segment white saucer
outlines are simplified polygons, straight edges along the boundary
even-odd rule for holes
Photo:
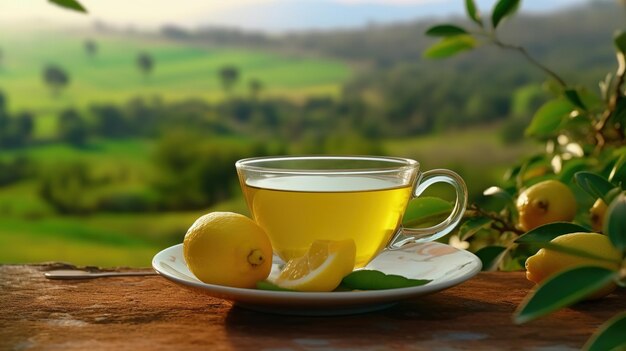
[[[459,284],[477,274],[482,269],[481,261],[472,253],[439,243],[426,243],[406,245],[402,249],[391,251],[384,251],[365,268],[378,270],[388,274],[395,274],[415,279],[428,279],[432,281],[425,285],[415,287],[381,290],[329,292],[291,292],[236,288],[203,283],[190,272],[184,261],[182,243],[165,249],[155,255],[152,261],[153,268],[163,277],[188,287],[199,289],[211,296],[233,301],[238,306],[265,312],[298,315],[340,315],[367,312],[388,307],[400,301],[443,290]],[[273,275],[277,271],[278,259],[274,260]]]

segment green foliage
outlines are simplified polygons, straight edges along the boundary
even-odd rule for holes
[[[164,208],[172,210],[193,209],[205,208],[232,197],[235,193],[239,193],[237,176],[234,170],[234,165],[237,160],[248,157],[268,155],[269,151],[265,145],[254,143],[229,143],[218,140],[214,141],[200,134],[185,130],[177,130],[165,136],[157,145],[154,158],[159,171],[159,176],[155,181],[155,186],[162,195]]]
[[[491,18],[494,30],[504,18],[512,15],[516,11],[520,4],[520,0],[499,0],[493,10]]]
[[[470,238],[475,234],[481,230],[490,227],[493,223],[493,219],[485,217],[473,217],[468,219],[460,226],[459,231],[459,236],[461,240],[466,240]]]
[[[62,112],[58,119],[58,136],[61,141],[65,141],[74,146],[81,147],[85,145],[88,137],[89,129],[86,121],[75,109],[70,109]]]
[[[58,212],[65,214],[86,214],[94,211],[94,200],[84,195],[90,193],[86,190],[95,185],[97,181],[90,172],[88,167],[85,163],[79,162],[71,162],[73,163],[61,164],[56,165],[54,172],[49,171],[41,173],[41,185],[39,190],[41,197],[51,204]]]
[[[626,52],[626,33],[620,30],[617,30],[614,35],[613,42],[618,52],[618,56],[620,54],[623,56]]]
[[[0,91],[0,147],[10,148],[14,148],[26,146],[32,142],[32,137],[34,129],[34,115],[28,112],[22,112],[14,116],[11,116],[8,111],[5,95]]]
[[[473,21],[478,25],[482,27],[483,25],[481,17],[477,7],[474,1],[475,0],[465,0],[467,14],[469,18]]]
[[[611,202],[609,196],[610,192],[616,187],[603,177],[599,175],[592,172],[585,171],[581,171],[576,173],[574,178],[577,184],[590,195],[595,198],[601,198],[607,203]]]
[[[617,350],[626,346],[626,342],[623,336],[624,330],[626,330],[626,313],[622,313],[617,315],[599,327],[598,331],[592,336],[584,347],[585,350],[592,351]]]
[[[558,100],[553,100],[546,103],[536,112],[529,127],[525,131],[526,135],[540,138],[553,137],[558,133],[559,128],[565,119],[568,117],[572,110],[572,106],[570,102],[564,99],[556,99]]]
[[[341,283],[341,287],[353,290],[379,290],[400,288],[413,287],[428,284],[432,280],[416,279],[410,279],[402,276],[390,274],[386,274],[382,272],[374,270],[357,270],[344,277]]]
[[[141,72],[146,76],[150,75],[153,70],[155,65],[155,61],[152,55],[146,52],[143,52],[138,54],[136,61],[138,67]]]
[[[22,156],[12,158],[11,160],[0,160],[0,187],[8,185],[22,181],[33,176],[34,172],[33,162],[28,157]]]
[[[478,44],[474,37],[457,33],[455,36],[447,36],[438,43],[432,46],[424,52],[423,56],[427,58],[442,58],[449,57],[463,51],[474,49]],[[443,31],[435,27],[430,30],[438,33]]]
[[[68,73],[64,69],[57,65],[51,64],[45,67],[43,71],[43,79],[45,84],[49,85],[54,96],[58,96],[62,88],[66,87],[70,82],[70,78]]]
[[[275,291],[281,291],[294,292],[293,290],[284,288],[281,287],[268,281],[260,281],[256,283],[256,289],[262,290]]]
[[[549,242],[560,235],[578,232],[590,232],[587,228],[574,223],[566,222],[552,222],[554,223],[549,223],[529,231],[519,237],[515,241],[516,243],[535,244],[540,244]]]
[[[623,215],[626,214],[626,196],[621,192],[610,204],[607,210],[607,213],[605,217],[604,232],[607,233],[613,245],[622,252],[626,252],[626,216]]]
[[[225,91],[230,92],[239,79],[240,75],[239,69],[236,67],[230,65],[223,67],[219,70],[219,76],[222,86]]]
[[[406,227],[416,227],[425,225],[430,223],[433,221],[439,222],[439,218],[444,215],[446,216],[452,211],[452,204],[449,202],[437,197],[421,196],[412,200],[411,200],[407,209],[404,215],[402,224]]]
[[[74,0],[48,0],[48,1],[57,5],[61,7],[79,12],[87,13],[87,11],[78,1]]]
[[[492,27],[490,32],[483,28],[473,2],[466,2],[468,18],[480,27],[477,33],[463,35],[480,35],[501,48],[516,51],[550,78],[548,84],[554,97],[539,107],[526,130],[526,135],[546,142],[546,151],[514,166],[507,176],[504,187],[494,186],[485,191],[485,195],[501,198],[500,207],[493,211],[488,211],[475,205],[468,210],[470,217],[460,228],[459,237],[463,240],[476,240],[478,232],[500,237],[496,242],[505,244],[485,246],[476,252],[487,268],[503,266],[508,257],[513,262],[533,252],[529,249],[544,248],[584,258],[621,264],[622,268],[615,270],[590,266],[577,267],[558,273],[544,281],[520,305],[513,319],[518,323],[524,323],[576,303],[612,283],[623,283],[626,246],[626,198],[622,189],[626,167],[626,130],[622,127],[626,117],[626,98],[623,85],[626,80],[626,34],[620,31],[614,34],[614,45],[617,51],[617,67],[614,80],[610,74],[600,84],[602,99],[583,88],[568,85],[563,78],[529,54],[523,47],[501,41],[497,35],[497,29],[503,19],[514,14],[520,0],[498,0],[491,14]],[[579,203],[579,212],[574,223],[562,222],[549,223],[524,233],[518,228],[515,213],[515,198],[526,186],[547,179],[558,179],[571,186]],[[604,231],[614,247],[624,254],[618,263],[604,257],[603,253],[569,248],[552,242],[554,238],[564,234],[590,231],[584,224],[589,223],[589,198],[593,201],[600,198],[609,206],[604,217]],[[617,333],[618,328],[624,324],[624,316],[618,316],[602,327],[587,344],[587,348],[608,349],[626,344],[626,335]],[[443,31],[440,26],[430,30],[436,32]],[[449,56],[460,52],[452,50]]]
[[[439,25],[430,28],[425,34],[430,36],[439,37],[448,37],[460,35],[469,33],[466,30],[460,27],[453,25]]]
[[[573,304],[583,299],[609,284],[616,279],[617,273],[602,267],[592,266],[581,266],[559,273],[548,279],[537,288],[519,307],[515,314],[514,321],[519,324],[532,320]]]
[[[493,270],[497,266],[499,259],[508,248],[501,246],[487,246],[480,249],[475,252],[476,256],[481,260],[482,264],[482,270],[487,271]]]

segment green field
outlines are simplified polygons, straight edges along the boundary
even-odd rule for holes
[[[240,96],[248,93],[248,84],[251,79],[260,80],[264,86],[262,94],[287,96],[291,98],[300,98],[313,94],[338,95],[341,85],[351,76],[351,69],[347,64],[337,60],[305,58],[251,50],[216,48],[205,45],[180,44],[149,36],[81,34],[71,32],[47,31],[12,32],[3,30],[4,37],[0,38],[2,57],[0,64],[0,88],[9,98],[9,108],[12,112],[27,110],[34,112],[38,117],[37,132],[38,137],[47,137],[55,125],[53,114],[64,108],[71,107],[85,108],[94,103],[123,103],[134,97],[141,96],[150,98],[156,96],[166,101],[200,98],[212,101],[223,99],[224,95],[218,73],[221,67],[232,64],[239,69],[240,78],[232,93]],[[70,83],[58,96],[54,96],[41,77],[46,64],[55,64],[63,68],[70,75]],[[139,52],[149,53],[154,59],[155,65],[152,73],[147,76],[143,76],[136,63]],[[97,54],[93,57],[87,55],[84,45],[86,38],[94,39],[98,46]]]
[[[350,66],[344,62],[315,58],[304,58],[249,50],[178,44],[153,37],[99,35],[53,32],[9,33],[0,39],[3,55],[0,64],[0,89],[8,96],[10,112],[31,111],[36,115],[36,143],[24,149],[0,150],[0,161],[10,161],[22,155],[37,165],[39,173],[35,176],[0,188],[0,263],[16,263],[50,261],[63,261],[81,265],[118,266],[148,266],[153,255],[161,249],[181,241],[187,229],[198,216],[209,211],[222,210],[248,213],[244,201],[239,196],[210,208],[186,212],[94,213],[82,215],[60,215],[40,196],[43,176],[57,172],[61,164],[80,162],[87,166],[90,175],[109,181],[80,194],[88,200],[106,194],[151,194],[158,171],[154,161],[154,150],[158,140],[137,138],[116,140],[90,139],[86,146],[78,148],[61,143],[48,143],[55,130],[57,113],[64,108],[75,107],[86,111],[94,103],[123,103],[137,96],[149,97],[157,95],[167,101],[200,98],[211,102],[225,98],[218,76],[218,70],[225,65],[237,65],[242,75],[233,95],[248,95],[247,84],[250,79],[260,79],[265,86],[263,94],[299,99],[315,94],[338,95],[342,85],[352,74]],[[533,145],[504,145],[500,142],[497,126],[458,131],[422,137],[382,141],[382,149],[386,154],[417,159],[425,170],[440,167],[455,169],[466,179],[472,197],[478,196],[484,188],[498,182],[506,167],[529,153]],[[42,80],[42,68],[49,63],[58,64],[69,72],[72,82],[56,98]],[[135,64],[136,56],[141,51],[149,52],[155,59],[155,68],[151,75],[144,78]],[[211,137],[218,147],[225,150],[251,141],[244,137],[232,136]],[[83,47],[86,37],[94,38],[98,44],[98,54],[89,58]]]
[[[37,194],[37,185],[33,182],[24,182],[8,187],[0,188],[0,263],[55,261],[64,261],[82,265],[119,266],[148,266],[152,256],[159,250],[172,244],[181,242],[187,228],[199,216],[207,211],[222,210],[248,213],[243,200],[239,197],[204,210],[185,212],[134,214],[96,214],[88,216],[57,216]],[[446,167],[457,171],[464,177],[473,196],[480,194],[485,188],[498,182],[507,166],[512,164],[535,148],[533,144],[503,145],[495,133],[496,128],[480,128],[418,138],[385,141],[383,145],[386,154],[414,158],[420,161],[424,170],[440,167]],[[123,141],[95,142],[92,147],[84,150],[61,146],[28,149],[27,155],[42,161],[49,160],[55,155],[61,155],[65,161],[87,159],[102,171],[114,172],[121,167],[131,167],[140,185],[150,173],[151,142],[147,141],[131,140]]]

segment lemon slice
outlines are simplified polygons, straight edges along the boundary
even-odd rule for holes
[[[356,246],[352,239],[338,241],[318,240],[313,243],[306,254],[302,257],[290,260],[273,283],[283,288],[300,291],[309,291],[320,292],[331,291],[338,287],[344,277],[350,273],[354,268],[356,252]]]

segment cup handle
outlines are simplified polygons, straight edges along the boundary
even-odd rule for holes
[[[422,194],[430,185],[441,182],[450,184],[454,187],[456,195],[456,201],[453,210],[447,218],[439,224],[425,228],[407,228],[401,227],[396,234],[386,249],[397,249],[410,242],[426,242],[435,240],[447,234],[455,228],[461,220],[468,202],[468,193],[466,185],[463,179],[456,173],[450,170],[444,169],[434,169],[422,173],[416,181],[411,199],[415,198]]]

